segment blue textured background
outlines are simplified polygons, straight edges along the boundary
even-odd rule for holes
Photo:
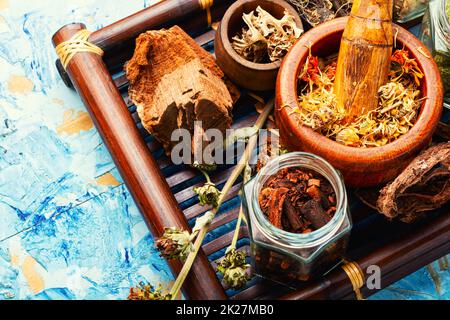
[[[173,279],[166,264],[153,249],[153,240],[90,119],[78,96],[63,85],[54,67],[55,55],[50,40],[53,33],[64,24],[72,22],[84,22],[89,30],[95,30],[150,5],[153,1],[131,0],[124,1],[108,0],[33,1],[21,0],[0,0],[0,299],[125,299],[129,287],[142,280],[169,285]],[[431,276],[428,269],[424,268],[375,295],[373,299],[446,299],[450,297],[449,271],[441,271],[435,262]]]

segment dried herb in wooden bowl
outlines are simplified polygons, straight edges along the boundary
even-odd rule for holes
[[[294,17],[286,11],[281,19],[277,19],[259,6],[254,10],[247,14],[243,13],[243,19],[246,25],[243,29],[241,33],[233,37],[232,48],[241,56],[247,60],[257,63],[266,63],[280,60],[284,57],[295,42],[304,31],[297,27]]]
[[[354,147],[373,147],[385,145],[397,139],[409,131],[415,123],[423,99],[419,87],[423,75],[415,59],[411,58],[408,51],[401,49],[394,51],[391,58],[391,69],[387,83],[378,89],[379,103],[376,109],[357,117],[354,121],[344,124],[345,110],[338,108],[333,90],[336,70],[336,60],[327,63],[314,56],[309,56],[299,77],[299,106],[293,108],[291,112],[298,115],[300,123],[342,144]]]

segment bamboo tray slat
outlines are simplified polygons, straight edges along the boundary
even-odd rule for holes
[[[196,171],[185,165],[173,165],[160,146],[143,128],[134,106],[127,94],[127,80],[123,73],[123,65],[134,49],[133,41],[138,34],[150,28],[158,28],[179,23],[189,32],[196,37],[196,41],[213,54],[214,30],[206,26],[204,14],[196,0],[166,0],[92,34],[90,40],[103,48],[106,52],[104,60],[92,54],[82,53],[77,55],[69,65],[67,72],[59,70],[68,85],[74,85],[88,109],[126,184],[155,236],[161,235],[165,226],[192,227],[195,219],[211,208],[199,204],[192,188],[202,184],[205,180]],[[350,241],[347,257],[360,265],[363,270],[374,263],[381,267],[383,288],[425,265],[450,252],[450,205],[430,214],[427,219],[411,225],[388,221],[355,198],[353,190],[349,190],[354,225]],[[253,278],[245,289],[237,291],[222,288],[214,269],[217,259],[223,256],[226,247],[230,244],[239,210],[240,202],[238,194],[242,183],[238,180],[227,197],[221,210],[212,222],[201,253],[197,259],[183,289],[187,299],[257,299],[274,298],[305,299],[345,299],[354,298],[350,281],[339,267],[316,281],[306,283],[295,291],[259,278]],[[243,96],[235,107],[233,127],[237,128],[252,125],[257,117],[254,107],[255,101],[243,92]],[[83,26],[77,23],[63,28],[55,34],[53,41],[57,44],[67,39]],[[231,172],[232,166],[220,166],[211,179],[221,187]],[[238,247],[249,252],[249,241],[246,227],[241,227]],[[218,21],[226,8],[232,1],[223,1],[217,9],[212,11],[214,19]],[[180,270],[180,264],[172,261],[170,265],[175,275]],[[363,287],[362,292],[366,297],[376,292]],[[190,14],[203,19],[188,18]],[[184,11],[180,12],[178,6],[183,6]]]

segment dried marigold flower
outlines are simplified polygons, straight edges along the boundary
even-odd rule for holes
[[[191,236],[189,232],[172,227],[173,228],[165,228],[165,231],[162,237],[161,237],[155,241],[156,246],[161,256],[167,259],[176,259],[185,260],[191,251],[193,251],[193,246],[191,240]]]
[[[395,140],[409,131],[417,118],[422,100],[419,89],[420,79],[423,75],[415,60],[409,57],[409,53],[404,50],[396,50],[391,58],[392,64],[389,82],[379,88],[379,104],[377,108],[360,116],[351,123],[343,125],[341,120],[345,117],[346,111],[338,109],[333,88],[333,84],[335,73],[335,68],[333,62],[321,70],[320,65],[315,57],[309,57],[299,78],[307,83],[300,93],[298,107],[293,107],[291,113],[296,115],[300,123],[344,145],[355,147],[369,147],[382,146]]]
[[[420,81],[424,76],[418,65],[416,60],[410,57],[410,53],[404,49],[398,49],[394,51],[391,57],[391,61],[394,66],[389,74],[391,81],[396,81],[405,76],[413,79],[415,85],[420,86]]]
[[[246,255],[244,252],[231,249],[219,263],[217,267],[217,271],[223,275],[223,283],[229,287],[235,289],[239,289],[245,286],[246,283],[250,280],[249,269],[250,265],[246,263]]]
[[[319,68],[319,62],[318,57],[309,55],[306,61],[304,68],[302,72],[299,76],[300,79],[308,83],[315,83],[320,75],[321,72]]]
[[[128,300],[171,300],[172,297],[171,294],[163,294],[161,293],[162,287],[160,286],[156,288],[149,284],[144,284],[142,281],[138,286],[130,288],[130,292],[128,298]]]

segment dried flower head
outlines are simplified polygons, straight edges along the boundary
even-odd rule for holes
[[[241,251],[237,251],[234,248],[227,252],[225,256],[219,263],[217,267],[217,271],[223,275],[223,280],[224,284],[231,288],[235,289],[239,289],[245,286],[246,283],[250,280],[249,269],[250,265],[246,263],[246,254]]]
[[[403,50],[396,50],[392,56],[392,67],[388,84],[379,88],[379,106],[374,110],[360,116],[351,123],[343,125],[342,121],[346,114],[345,110],[338,109],[333,88],[335,73],[335,63],[330,63],[322,72],[318,59],[312,56],[307,59],[303,71],[298,78],[307,84],[301,91],[299,99],[299,106],[292,108],[291,113],[296,114],[301,123],[344,145],[355,147],[367,147],[382,146],[397,139],[408,132],[413,125],[418,115],[421,101],[419,88],[420,80],[423,75],[415,60],[409,57],[409,53]]]
[[[360,142],[360,138],[355,128],[344,128],[336,134],[335,140],[340,143],[345,145],[358,147],[356,146],[358,146]]]
[[[277,19],[260,7],[258,6],[256,10],[247,14],[243,14],[243,19],[246,25],[241,34],[234,37],[232,45],[236,52],[247,60],[257,63],[263,63],[267,58],[272,62],[283,58],[295,42],[304,31],[297,27],[294,17],[286,11],[281,19]]]
[[[390,74],[389,74],[391,81],[397,81],[401,80],[406,81],[410,80],[414,81],[416,86],[420,86],[420,79],[422,79],[424,75],[420,69],[415,59],[410,57],[409,51],[403,49],[395,50],[391,57],[392,67]]]
[[[217,188],[214,183],[213,183],[209,181],[205,183],[202,187],[198,187],[194,188],[194,192],[198,195],[200,203],[201,206],[208,204],[214,207],[217,207],[219,198],[221,193]]]
[[[155,241],[156,246],[162,257],[164,257],[167,259],[176,259],[185,260],[189,254],[193,250],[193,246],[191,240],[191,235],[186,231],[172,227],[170,228],[165,228],[165,231],[162,237],[161,237]]]
[[[130,287],[130,292],[128,298],[128,300],[171,300],[171,294],[161,294],[162,288],[161,286],[155,288],[149,284],[144,284],[142,281],[138,286],[131,288]]]
[[[309,55],[306,60],[303,70],[299,76],[300,79],[307,83],[311,85],[314,85],[320,76],[321,72],[319,66],[319,61],[318,57],[310,55]]]

